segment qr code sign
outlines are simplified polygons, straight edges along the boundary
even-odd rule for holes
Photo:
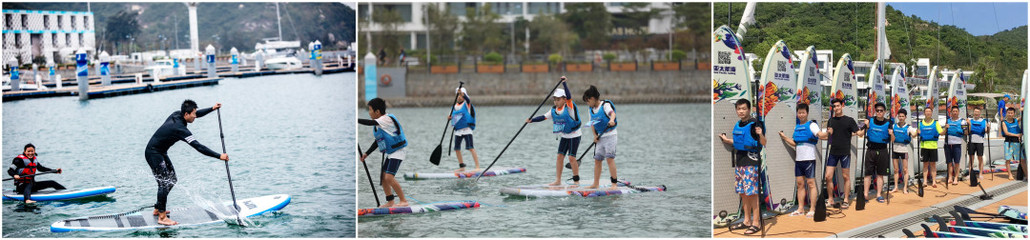
[[[718,55],[718,63],[721,64],[731,64],[731,53],[727,52],[719,52]]]

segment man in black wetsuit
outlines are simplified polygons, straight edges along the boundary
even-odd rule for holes
[[[150,139],[145,152],[146,159],[158,184],[157,202],[154,206],[154,215],[159,217],[158,223],[164,225],[174,225],[179,223],[168,218],[169,213],[166,209],[167,197],[170,191],[177,182],[175,171],[167,154],[167,150],[178,141],[184,141],[199,152],[205,155],[225,161],[229,159],[227,154],[215,152],[198,142],[187,128],[187,124],[192,122],[197,118],[202,117],[222,106],[219,102],[211,108],[199,109],[193,100],[185,100],[182,104],[180,110],[171,114],[158,129]]]

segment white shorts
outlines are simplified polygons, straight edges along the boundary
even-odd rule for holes
[[[598,140],[594,153],[594,160],[600,161],[608,158],[615,159],[616,155],[617,136],[603,136]]]

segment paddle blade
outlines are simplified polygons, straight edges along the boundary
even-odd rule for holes
[[[435,165],[439,165],[442,152],[442,146],[440,145],[438,145],[432,153],[430,157],[430,162]]]
[[[859,193],[858,194],[856,201],[856,205],[855,210],[860,211],[864,210],[865,209],[866,201],[866,196],[869,192],[861,191],[855,191]]]
[[[814,205],[815,212],[813,217],[815,222],[822,222],[826,220],[827,214],[826,204],[827,192],[824,187],[819,195],[815,204]]]

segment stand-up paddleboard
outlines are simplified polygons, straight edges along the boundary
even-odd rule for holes
[[[918,126],[913,123],[915,120],[911,106],[911,100],[907,83],[906,74],[907,69],[901,63],[894,71],[891,80],[891,96],[890,101],[891,117],[894,123],[898,123],[898,111],[905,108],[906,112],[907,122],[910,130]],[[906,172],[908,178],[900,178],[904,176],[898,177],[904,181],[906,186],[914,184],[916,166],[917,162],[914,154],[918,154],[915,145],[918,141],[918,137],[910,137],[913,139],[908,147],[909,151],[907,158]],[[900,175],[901,171],[896,169],[895,173]],[[894,133],[897,134],[908,134],[906,133]],[[893,156],[893,148],[892,153]]]
[[[795,110],[797,102],[797,79],[792,55],[786,44],[781,40],[773,45],[766,56],[760,81],[758,107],[759,115],[766,128],[766,135],[769,141],[763,150],[763,168],[768,180],[764,182],[769,193],[763,200],[771,211],[782,214],[789,213],[796,204],[794,169],[794,149],[784,141],[778,139],[778,133],[792,134],[797,123]]]
[[[171,212],[170,218],[180,224],[169,226],[158,224],[158,217],[153,215],[152,207],[147,207],[126,213],[96,216],[73,218],[59,221],[52,224],[50,228],[51,232],[88,231],[108,231],[131,230],[184,227],[224,222],[227,219],[235,219],[236,213],[232,201],[228,201],[209,209],[199,206],[167,209]],[[285,194],[280,194],[237,200],[240,209],[239,216],[244,217],[256,216],[268,212],[280,210],[290,203],[291,197]]]
[[[116,188],[112,186],[106,186],[104,187],[100,187],[76,190],[59,190],[47,189],[36,192],[31,195],[30,200],[37,201],[56,201],[77,199],[102,196],[115,192]],[[24,201],[24,196],[12,190],[3,191],[3,200]]]
[[[993,229],[1014,232],[1020,232],[1026,234],[1028,230],[1028,225],[1008,223],[989,222],[977,221],[963,221],[964,226],[974,227],[988,229]],[[959,224],[955,221],[951,221],[951,224]]]
[[[416,205],[401,207],[373,208],[369,208],[359,209],[358,214],[359,217],[381,216],[387,215],[402,214],[423,213],[445,211],[476,208],[480,207],[480,203],[477,201],[454,201],[450,202],[442,202]]]
[[[860,119],[858,115],[857,89],[853,63],[850,54],[845,53],[838,62],[834,72],[833,82],[831,86],[831,99],[842,99],[845,105],[843,110],[843,114],[857,120]],[[850,164],[848,171],[852,179],[845,179],[843,176],[844,170],[838,166],[833,175],[833,181],[835,182],[834,189],[831,190],[835,198],[843,198],[844,190],[844,186],[853,186],[853,182],[854,174],[850,174],[857,165],[857,149],[859,146],[857,138],[853,137],[851,141]],[[842,199],[847,202],[850,199]],[[854,190],[854,187],[849,188]]]
[[[621,181],[614,188],[610,185],[601,185],[597,188],[588,189],[583,185],[566,185],[552,186],[547,184],[531,185],[512,187],[508,187],[500,189],[500,193],[508,195],[526,197],[566,197],[570,196],[589,197],[594,197],[629,194],[647,192],[663,192],[667,188],[663,185],[655,187],[642,187],[629,185],[629,182]]]
[[[1027,238],[1027,234],[1025,233],[993,229],[978,228],[974,227],[956,226],[947,226],[946,229],[940,229],[950,232],[977,236],[980,237],[1003,238]]]
[[[1027,206],[1013,206],[1003,205],[998,208],[998,213],[1007,217],[1015,219],[1019,219],[1026,220],[1027,218]]]
[[[1030,107],[1027,107],[1028,96],[1030,89],[1030,70],[1025,70],[1022,81],[1022,88],[1020,98],[1020,103],[1023,108],[1022,115],[1023,128],[1024,133],[1030,129]],[[1024,170],[1027,170],[1027,157],[1030,157],[1030,140],[1024,136],[1022,144],[1023,148],[1022,150],[1024,154],[1020,161],[1020,165],[1022,165]]]
[[[754,104],[751,87],[753,77],[751,68],[745,60],[743,48],[735,33],[728,26],[721,26],[713,34],[712,50],[711,55],[714,59],[711,72],[713,81],[713,129],[712,133],[713,159],[712,177],[713,181],[713,224],[720,225],[720,222],[728,223],[736,219],[741,208],[739,196],[735,191],[734,156],[733,146],[725,144],[721,141],[720,134],[732,135],[733,126],[739,119],[736,115],[734,103],[740,99],[747,99]]]
[[[967,96],[965,86],[967,76],[965,76],[962,70],[958,69],[955,73],[951,75],[947,96],[946,109],[950,112],[951,107],[955,106],[959,107],[959,119],[965,119],[967,115]],[[960,172],[966,169],[967,161],[964,159],[968,157],[966,156],[967,143],[962,140],[961,145],[962,153],[960,157],[959,166]]]
[[[452,179],[475,178],[481,175],[485,177],[506,175],[526,172],[526,168],[516,167],[495,167],[490,170],[485,172],[481,170],[477,171],[454,172],[446,173],[404,173],[404,180],[416,180],[439,179]]]
[[[800,61],[798,78],[798,103],[809,104],[809,110],[808,121],[815,120],[820,127],[825,126],[825,121],[822,117],[824,108],[822,100],[823,87],[819,82],[824,78],[819,69],[816,48],[810,45],[800,56]],[[822,141],[816,145],[816,169],[815,173],[817,184],[823,178],[825,170],[823,160],[824,154],[821,149]],[[808,193],[809,196],[818,195],[820,190],[817,189],[816,192]],[[805,205],[810,206],[814,206],[814,202]],[[799,199],[799,201],[805,201],[808,199]],[[797,189],[797,191],[804,191],[804,189]]]

